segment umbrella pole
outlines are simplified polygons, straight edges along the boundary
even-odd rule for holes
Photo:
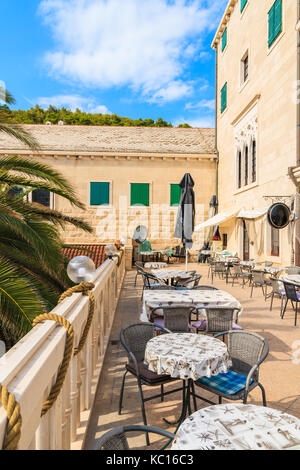
[[[185,269],[187,273],[188,270],[188,251],[186,248],[186,257],[185,266],[186,264]]]

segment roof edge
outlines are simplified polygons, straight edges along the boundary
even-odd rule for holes
[[[216,49],[216,45],[218,44],[222,34],[225,29],[227,24],[230,19],[231,14],[238,0],[229,0],[223,16],[221,22],[220,22],[213,40],[211,46],[212,49]]]

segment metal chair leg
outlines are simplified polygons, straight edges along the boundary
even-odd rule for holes
[[[143,395],[142,386],[140,381],[138,378],[138,384],[140,399],[141,403],[142,411],[143,422],[146,427],[147,425],[147,421],[145,408],[145,404]],[[147,431],[146,436],[146,443],[148,447],[150,445],[149,434]]]
[[[285,312],[286,312],[288,301],[288,300],[287,298],[285,305],[285,306],[282,312],[281,317],[283,320],[284,316]]]
[[[258,384],[259,388],[260,387],[262,394],[262,398],[264,408],[265,407],[267,407],[266,395],[264,387],[259,383]]]
[[[161,384],[161,402],[164,402],[164,386],[165,385]]]
[[[197,409],[197,402],[195,394],[195,391],[194,382],[192,382],[192,392],[193,398],[194,410],[196,413]]]
[[[126,370],[123,376],[121,388],[119,402],[119,409],[118,414],[121,415],[123,401],[123,397],[125,382],[126,376],[128,371]]]
[[[271,293],[271,298],[270,311],[272,311],[273,305],[274,296],[274,292]]]
[[[297,326],[297,322],[298,308],[298,302],[296,302],[296,306],[295,317],[295,328]]]

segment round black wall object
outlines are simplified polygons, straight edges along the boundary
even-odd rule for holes
[[[282,229],[288,226],[290,222],[291,212],[290,208],[285,204],[281,203],[274,203],[269,209],[267,215],[267,219],[269,223],[273,228],[278,229]]]

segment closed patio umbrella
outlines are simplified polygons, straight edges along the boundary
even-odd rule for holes
[[[194,230],[195,212],[195,205],[194,182],[192,176],[187,172],[179,184],[181,188],[181,194],[177,217],[174,236],[175,238],[179,238],[181,239],[186,252],[186,272],[188,265],[188,252],[187,250],[192,248],[193,243],[192,238]]]

